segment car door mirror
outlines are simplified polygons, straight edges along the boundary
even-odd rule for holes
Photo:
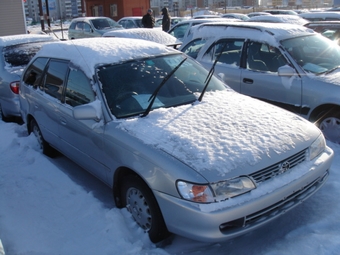
[[[285,65],[283,66],[278,68],[278,75],[281,76],[286,77],[290,77],[296,74],[296,73],[295,69],[287,65]]]
[[[99,115],[96,109],[93,105],[87,104],[86,105],[82,105],[74,107],[73,110],[73,117],[78,120],[91,120],[100,121],[100,117],[97,115]]]

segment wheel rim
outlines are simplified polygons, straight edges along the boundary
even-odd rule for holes
[[[138,189],[134,188],[129,188],[127,192],[126,199],[126,206],[128,210],[132,215],[135,220],[140,227],[147,231],[150,230],[151,226],[152,216],[151,218],[150,210],[149,206],[144,196]]]
[[[332,142],[340,144],[340,119],[335,117],[330,117],[326,118],[321,122],[319,127],[323,133],[326,139]]]

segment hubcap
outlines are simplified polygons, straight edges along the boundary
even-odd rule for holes
[[[143,228],[146,231],[150,230],[151,226],[151,217],[149,205],[148,205],[146,200],[142,193],[137,189],[135,188],[130,188],[127,192],[127,208],[139,226]]]
[[[326,139],[332,142],[340,144],[340,119],[335,117],[330,117],[325,119],[321,122],[319,127],[323,133]]]

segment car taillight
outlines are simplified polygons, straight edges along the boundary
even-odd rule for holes
[[[15,94],[19,94],[19,81],[15,81],[10,83],[10,87],[11,91]]]

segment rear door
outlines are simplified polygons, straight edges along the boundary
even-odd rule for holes
[[[240,79],[241,71],[240,64],[244,39],[223,39],[213,43],[208,49],[201,48],[206,51],[203,55],[199,54],[199,60],[207,70],[210,70],[217,58],[214,74],[222,78],[225,83],[233,89],[239,93],[241,89],[240,84]]]

